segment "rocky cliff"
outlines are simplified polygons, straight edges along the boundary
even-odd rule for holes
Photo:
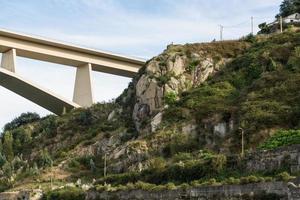
[[[147,133],[154,132],[161,121],[163,109],[167,106],[166,98],[171,97],[177,100],[182,93],[198,86],[205,82],[210,77],[211,77],[218,72],[229,62],[234,58],[243,53],[251,44],[242,41],[240,42],[234,41],[236,42],[229,42],[202,44],[171,45],[160,55],[150,60],[140,71],[139,76],[135,78],[130,88],[121,97],[126,105],[127,101],[132,101],[132,117],[137,131]]]
[[[139,189],[164,190],[172,190],[194,186],[245,184],[264,182],[287,181],[298,175],[299,166],[296,164],[299,152],[295,149],[285,150],[285,154],[294,155],[288,159],[276,150],[257,154],[256,150],[273,149],[300,143],[300,120],[300,68],[300,34],[295,32],[267,37],[250,37],[237,41],[218,42],[199,44],[171,45],[161,54],[149,60],[119,98],[109,103],[100,103],[86,109],[77,109],[61,117],[49,116],[41,119],[34,114],[29,113],[21,116],[10,123],[5,127],[0,144],[0,190],[42,189],[49,200],[61,195],[71,195],[72,199],[81,198],[92,188],[102,191],[122,191]],[[246,155],[240,154],[242,138]],[[272,167],[266,167],[268,162],[272,163]],[[285,166],[291,161],[290,166]]]

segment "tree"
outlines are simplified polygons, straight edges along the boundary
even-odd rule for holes
[[[271,28],[268,26],[266,22],[264,23],[258,25],[260,26],[258,26],[260,29],[261,30],[257,33],[260,34],[269,34],[271,32]]]
[[[277,17],[282,16],[282,17],[286,17],[297,12],[300,12],[300,0],[285,0],[281,3],[280,8],[280,12],[277,16]]]
[[[34,113],[22,113],[24,114],[20,114],[22,115],[16,118],[12,121],[4,126],[4,132],[7,131],[13,130],[14,129],[26,124],[34,122],[40,119],[40,116],[38,114]]]
[[[8,161],[12,161],[14,157],[13,146],[13,138],[11,133],[10,132],[6,132],[3,137],[3,153]]]
[[[294,6],[295,6],[295,10],[293,11],[300,13],[300,0],[293,0]]]
[[[285,17],[294,13],[295,12],[296,12],[295,4],[295,0],[289,0],[285,0],[281,3],[280,8],[280,14],[278,15]],[[300,1],[298,0],[296,0],[296,1]]]

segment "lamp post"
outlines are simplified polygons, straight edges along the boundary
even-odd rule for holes
[[[244,129],[240,127],[239,129],[241,132],[242,139],[241,140],[242,149],[241,153],[241,157],[243,158],[245,154],[244,151],[245,153],[244,146]]]
[[[105,184],[106,186],[106,182],[107,168],[107,154],[105,150],[104,161],[104,176]]]

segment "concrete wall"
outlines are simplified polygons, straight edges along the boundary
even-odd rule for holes
[[[115,192],[111,193],[107,192],[98,192],[92,191],[87,194],[86,200],[142,200],[253,200],[263,200],[267,199],[278,200],[300,200],[300,189],[293,188],[289,188],[286,183],[280,182],[274,182],[272,183],[262,183],[243,185],[217,186],[202,187],[198,188],[193,188],[185,190],[161,191],[144,191],[140,190],[126,191]]]

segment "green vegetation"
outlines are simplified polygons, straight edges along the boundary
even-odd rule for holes
[[[221,82],[209,85],[204,85],[200,87],[190,91],[190,94],[182,98],[181,101],[184,107],[191,109],[195,114],[197,119],[201,119],[205,116],[209,115],[213,113],[226,112],[230,112],[228,111],[232,109],[230,107],[231,100],[235,94],[235,89],[230,83],[226,82]]]
[[[1,136],[0,145],[0,170],[3,175],[0,176],[0,192],[11,187],[20,181],[25,180],[29,177],[33,179],[37,178],[50,168],[56,167],[59,163],[70,156],[69,152],[79,145],[89,143],[90,145],[95,143],[94,138],[98,136],[101,137],[110,137],[108,133],[112,134],[116,130],[120,128],[125,129],[125,119],[107,121],[108,116],[114,109],[118,109],[119,105],[112,103],[105,103],[101,104],[97,104],[88,109],[78,109],[61,117],[51,115],[41,119],[38,115],[31,113],[23,114],[6,125]],[[81,170],[88,170],[92,173],[98,172],[102,166],[99,161],[101,157],[96,159],[92,156],[80,157],[72,156],[70,163],[70,171],[77,172]],[[115,113],[115,118],[119,118],[119,113]]]
[[[170,105],[171,105],[175,104],[177,100],[177,96],[179,96],[174,92],[169,92],[165,95],[164,100],[165,104]]]
[[[203,52],[203,56],[208,55],[216,62],[226,57],[230,61],[204,83],[194,84],[189,91],[165,92],[163,100],[167,105],[163,112],[163,121],[155,132],[146,129],[150,125],[151,117],[162,111],[158,108],[140,124],[147,130],[138,132],[132,119],[132,114],[137,100],[135,88],[136,78],[115,102],[100,103],[86,109],[81,108],[59,117],[51,115],[41,119],[38,115],[30,113],[22,115],[5,126],[0,141],[0,168],[2,174],[0,178],[0,191],[31,182],[50,184],[53,177],[68,182],[81,182],[91,184],[96,179],[98,191],[110,191],[139,189],[156,191],[212,185],[243,184],[265,182],[278,180],[287,181],[292,178],[288,166],[272,171],[263,171],[247,172],[247,160],[238,155],[241,148],[241,135],[238,128],[243,128],[245,135],[246,152],[259,148],[267,150],[300,143],[300,32],[289,32],[268,37],[250,35],[239,41],[235,41],[196,45],[172,46],[164,52],[166,57],[170,53],[181,53],[189,59],[184,65],[188,79],[199,66],[201,60],[193,58],[194,52]],[[43,199],[84,199],[84,193],[76,183],[77,188],[73,187],[49,191]],[[163,86],[176,76],[172,72],[156,77],[148,76],[164,90]],[[168,66],[162,55],[156,58],[162,71]],[[226,130],[226,135],[218,134],[216,130],[219,124]],[[144,67],[139,73],[138,78],[146,71]],[[108,175],[104,177],[105,165]],[[280,129],[273,136],[269,136]]]
[[[283,169],[272,171],[263,171],[251,172],[245,171],[245,162],[238,157],[232,157],[228,158],[224,155],[220,154],[214,154],[209,152],[201,151],[197,153],[181,153],[174,156],[168,162],[162,157],[151,159],[149,168],[140,172],[136,172],[117,174],[112,174],[104,178],[100,178],[97,182],[97,184],[102,185],[105,183],[110,184],[114,187],[118,187],[122,185],[134,184],[140,182],[150,184],[155,188],[155,186],[162,186],[170,183],[178,186],[179,185],[188,183],[193,186],[221,185],[236,184],[244,184],[274,181],[276,180],[281,181],[288,181],[295,178]]]
[[[271,137],[264,143],[260,146],[260,149],[275,149],[279,147],[292,145],[295,144],[300,144],[300,130],[286,130],[288,131],[280,130],[282,131],[278,131],[275,135]]]
[[[278,16],[281,16],[285,17],[295,13],[300,13],[300,1],[298,0],[283,0],[282,4],[280,6],[280,14],[279,12]]]
[[[300,128],[300,95],[298,91],[300,90],[300,70],[299,66],[300,58],[299,54],[300,42],[300,33],[293,32],[275,35],[266,38],[262,37],[258,37],[252,42],[252,46],[231,62],[216,75],[208,81],[200,86],[179,95],[179,99],[176,104],[165,111],[165,120],[170,123],[184,121],[188,119],[195,119],[200,123],[204,120],[211,121],[215,115],[220,115],[226,123],[230,119],[234,119],[239,122],[239,126],[243,127],[246,133],[246,139],[248,147],[257,146],[257,141],[256,135],[262,131],[277,127],[281,127],[285,129],[296,129]],[[240,141],[235,137],[234,142],[238,145]],[[267,135],[261,135],[262,138],[267,138]]]
[[[85,195],[84,191],[78,188],[72,187],[66,187],[68,188],[59,189],[51,191],[50,191],[43,196],[42,200],[83,200],[85,199]]]
[[[255,175],[243,176],[235,178],[233,177],[215,179],[215,178],[196,180],[192,181],[188,183],[178,184],[172,183],[174,182],[169,182],[165,184],[155,184],[141,181],[131,182],[114,185],[103,185],[99,184],[96,186],[96,190],[101,192],[103,191],[112,192],[126,190],[128,191],[133,190],[137,190],[139,189],[147,191],[157,191],[168,190],[185,189],[194,187],[211,186],[234,185],[257,183],[277,181],[283,181],[287,182],[295,177],[290,176],[288,172],[282,172],[274,177],[270,177],[258,175],[258,176]],[[273,195],[270,196],[274,197]]]
[[[4,127],[4,131],[7,131],[15,129],[23,125],[27,124],[40,120],[40,116],[38,114],[34,113],[23,113],[25,114],[20,114],[22,115],[18,117],[11,122],[5,125]]]

